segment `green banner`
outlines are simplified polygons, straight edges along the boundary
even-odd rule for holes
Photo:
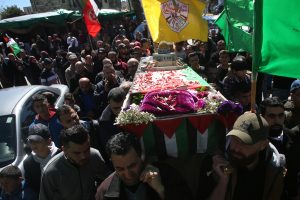
[[[300,58],[299,54],[300,44],[300,23],[299,0],[279,1],[281,0],[265,0],[261,1],[256,1],[255,4],[255,46],[256,55],[254,58],[255,70],[266,73],[281,76],[296,78],[300,78],[300,72],[299,68]]]

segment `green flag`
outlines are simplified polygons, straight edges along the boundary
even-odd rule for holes
[[[255,43],[254,66],[253,70],[275,75],[290,77],[295,78],[300,78],[300,58],[299,54],[300,46],[300,23],[299,0],[291,0],[287,1],[277,0],[260,0],[255,2],[255,39],[254,37]]]
[[[216,21],[215,23],[219,26],[225,39],[226,44],[229,51],[243,51],[252,52],[252,38],[251,31],[253,28],[253,4],[252,0],[226,0],[225,3],[224,10]]]

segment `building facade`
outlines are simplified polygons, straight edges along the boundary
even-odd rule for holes
[[[27,7],[23,7],[23,9],[26,15],[27,14],[33,14],[33,11],[31,6]]]
[[[30,0],[32,7],[32,9],[34,13],[38,13],[52,11],[58,9],[77,10],[81,10],[82,8],[81,1],[83,0]],[[106,8],[121,10],[121,0],[94,0],[100,9],[102,8],[108,9]]]

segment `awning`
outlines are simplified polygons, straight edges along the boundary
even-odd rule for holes
[[[59,10],[48,12],[33,14],[20,16],[6,19],[0,20],[0,29],[12,29],[27,28],[31,26],[36,26],[36,25],[48,23],[62,26],[66,23],[64,22],[76,11],[71,11],[63,9],[59,9]]]

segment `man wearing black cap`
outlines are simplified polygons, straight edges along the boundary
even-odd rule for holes
[[[103,48],[99,48],[97,52],[97,55],[95,59],[94,57],[94,67],[98,72],[98,73],[102,71],[103,67],[104,63],[103,65],[103,60],[106,58],[107,54],[106,50]]]
[[[49,58],[45,58],[43,62],[44,69],[43,70],[40,76],[41,76],[41,84],[44,85],[49,86],[53,84],[59,84],[60,82],[58,76],[54,70],[52,66],[52,60]]]
[[[279,154],[275,147],[268,141],[268,123],[264,118],[254,113],[245,113],[237,119],[232,130],[227,135],[227,143],[226,147],[227,157],[227,161],[220,155],[215,155],[213,158],[213,168],[215,173],[218,177],[218,183],[210,199],[232,199],[255,200],[266,199],[273,200],[280,199],[282,191],[285,172],[284,163],[285,165],[285,158],[283,155]]]
[[[30,155],[23,161],[23,167],[21,167],[25,181],[29,188],[36,193],[36,199],[38,199],[40,189],[40,185],[41,173],[46,165],[50,159],[60,152],[60,148],[59,150],[52,141],[48,127],[42,124],[35,124],[29,127],[29,135],[27,139],[28,144],[32,151]]]
[[[285,123],[286,127],[299,130],[300,120],[300,80],[298,79],[291,84],[290,93],[291,101],[286,102],[285,106],[284,104],[286,111],[286,121]]]

